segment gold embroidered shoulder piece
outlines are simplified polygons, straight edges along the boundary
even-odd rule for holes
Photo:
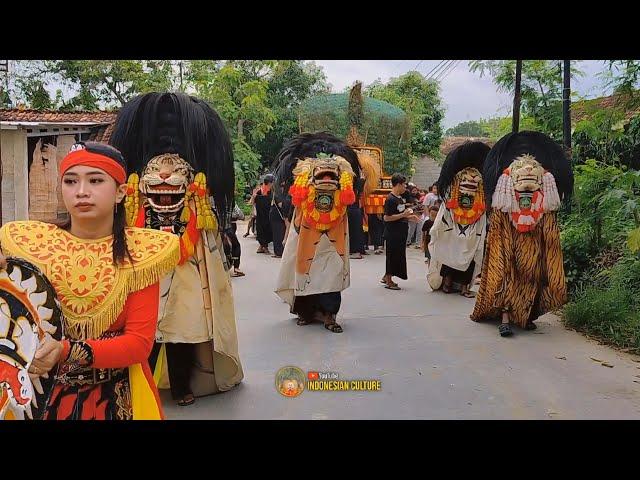
[[[39,266],[54,286],[65,317],[65,334],[76,341],[97,338],[113,324],[121,313],[129,294],[157,282],[177,265],[180,257],[179,242],[177,235],[151,229],[130,227],[126,229],[127,244],[133,261],[133,265],[125,255],[125,264],[117,268],[113,265],[112,250],[112,236],[94,240],[83,240],[54,225],[36,221],[19,221],[6,223],[0,230],[0,243],[5,256],[21,257]]]

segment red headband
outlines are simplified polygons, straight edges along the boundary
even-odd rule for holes
[[[116,161],[106,156],[96,153],[89,152],[85,149],[81,149],[69,153],[62,161],[60,165],[60,178],[71,167],[79,165],[94,167],[98,168],[104,171],[120,184],[126,183],[126,172],[123,166]]]

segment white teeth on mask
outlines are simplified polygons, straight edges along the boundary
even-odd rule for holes
[[[13,282],[15,284],[19,287],[20,287],[22,280],[22,273],[20,267],[16,266],[15,266],[9,276]]]
[[[26,280],[22,282],[21,287],[26,290],[26,292],[30,295],[34,293],[37,287],[37,281],[35,277],[36,276],[32,276]],[[45,296],[46,298],[46,293]]]
[[[46,304],[47,297],[47,293],[45,292],[41,292],[37,293],[32,293],[29,297],[29,298],[32,303],[36,308],[42,306],[45,302]]]

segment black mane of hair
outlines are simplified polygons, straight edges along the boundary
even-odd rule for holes
[[[343,157],[349,162],[355,174],[356,179],[360,177],[360,166],[356,152],[343,141],[329,132],[301,133],[286,142],[273,164],[273,168],[276,179],[273,186],[278,194],[286,194],[294,179],[292,173],[298,161],[306,157],[314,157],[320,153],[324,153]],[[360,188],[360,182],[354,182],[354,189]]]
[[[483,171],[483,166],[491,147],[484,143],[477,141],[467,141],[454,149],[447,155],[445,160],[441,169],[440,175],[436,183],[438,190],[438,195],[442,198],[447,198],[456,173],[468,167],[476,168],[482,175]]]
[[[556,142],[548,136],[540,132],[528,131],[522,131],[515,133],[510,133],[501,138],[490,151],[484,164],[483,175],[484,187],[487,207],[491,207],[491,200],[498,180],[504,169],[508,167],[516,157],[526,154],[533,155],[541,165],[554,176],[560,197],[565,203],[569,202],[572,193],[574,180],[570,162],[561,145]]]
[[[203,100],[181,93],[163,93],[153,92],[138,96],[125,104],[118,113],[109,143],[121,151],[130,172],[140,173],[152,157],[165,153],[174,153],[179,155],[191,165],[195,171],[204,173],[218,213],[224,218],[233,209],[235,182],[233,151],[228,132],[218,113]]]

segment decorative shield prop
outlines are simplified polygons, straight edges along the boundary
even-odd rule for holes
[[[52,370],[46,376],[41,376],[32,381],[28,374],[28,370],[33,360],[36,350],[47,335],[59,341],[63,336],[63,315],[54,288],[38,267],[22,259],[7,257],[7,270],[0,270],[0,419],[8,418],[23,419],[42,419],[54,385],[56,372]]]

